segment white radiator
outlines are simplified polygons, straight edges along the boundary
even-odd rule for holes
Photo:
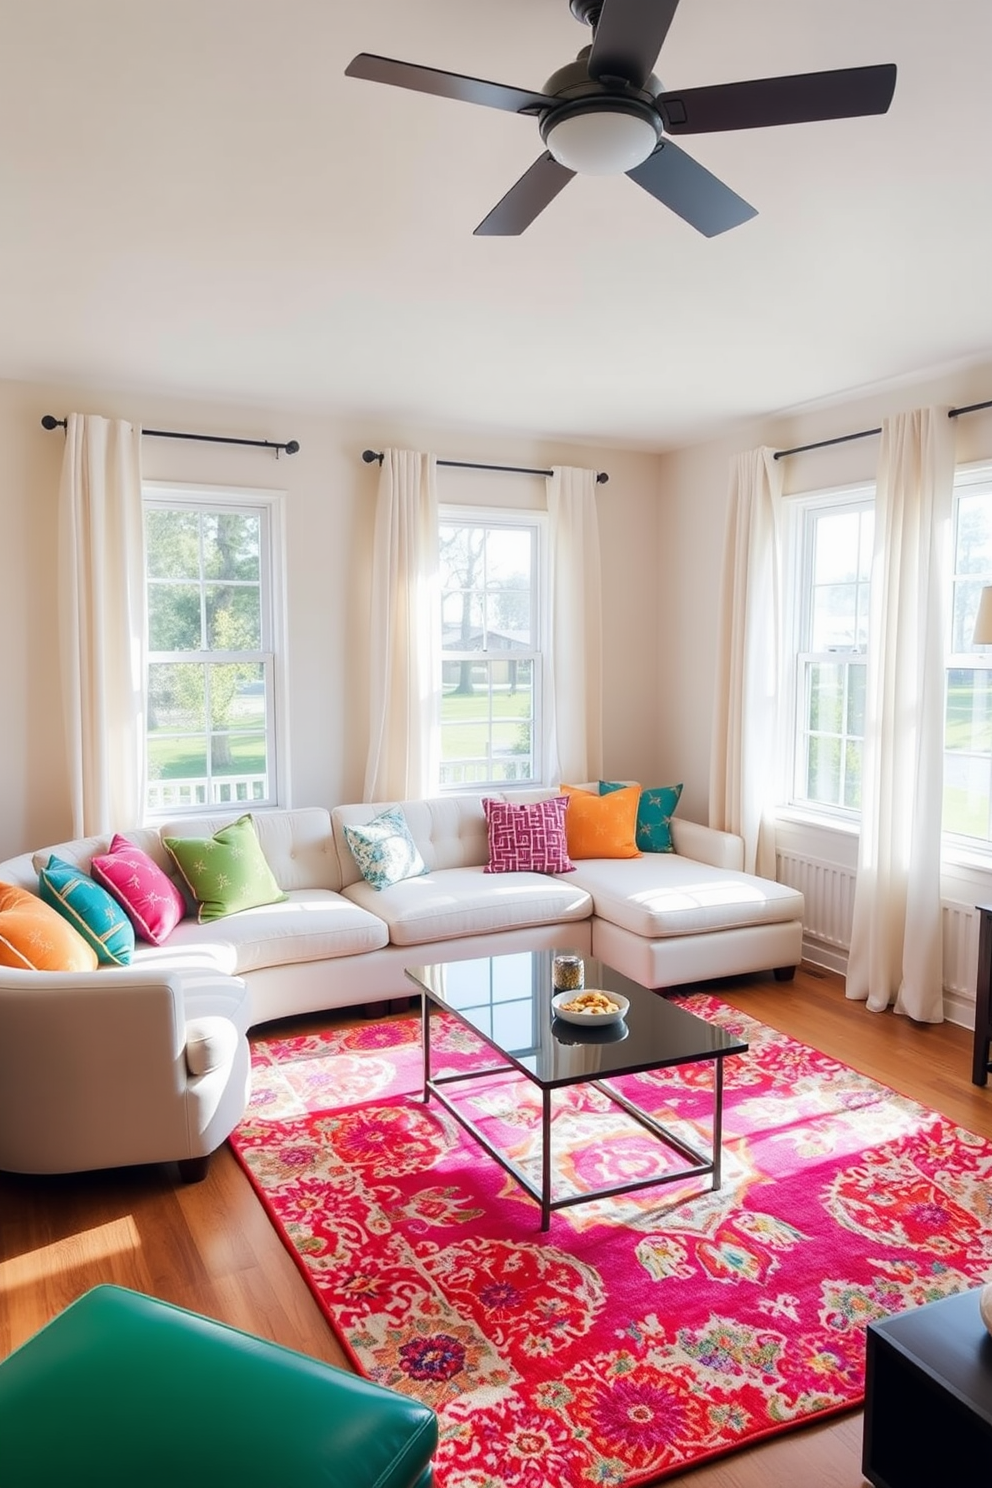
[[[777,876],[779,881],[802,892],[805,900],[804,940],[841,954],[841,963],[845,965],[850,942],[856,874],[845,867],[788,851],[779,851],[777,858]]]
[[[781,848],[777,855],[777,880],[802,892],[805,900],[804,927],[804,957],[844,974],[851,934],[856,873],[850,868]],[[942,906],[943,970],[945,1018],[967,1027],[974,1027],[978,939],[978,915],[972,905],[944,899]]]

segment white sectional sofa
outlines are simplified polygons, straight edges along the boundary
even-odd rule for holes
[[[202,924],[188,915],[161,946],[138,943],[132,965],[73,974],[0,968],[0,1170],[45,1173],[178,1159],[185,1177],[195,1177],[244,1113],[249,1083],[248,1029],[277,1018],[407,997],[406,965],[561,946],[597,956],[646,986],[660,987],[767,969],[788,977],[801,957],[803,901],[798,891],[743,873],[741,839],[675,817],[672,822],[675,851],[625,859],[585,859],[568,874],[486,873],[488,837],[481,797],[465,795],[399,803],[428,872],[378,891],[364,880],[347,845],[344,826],[366,823],[390,802],[261,812],[254,817],[262,850],[286,900]],[[94,854],[108,850],[109,836],[53,845],[0,863],[0,881],[38,892],[38,872],[52,854],[87,871]],[[168,873],[175,869],[162,837],[209,837],[238,812],[165,823],[126,834]]]

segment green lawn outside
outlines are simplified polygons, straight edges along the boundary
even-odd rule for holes
[[[442,738],[442,758],[446,761],[475,759],[486,754],[488,740],[489,698],[485,691],[467,696],[449,691],[443,694],[441,708]],[[497,749],[528,751],[525,727],[530,722],[532,697],[530,690],[521,690],[516,693],[495,689],[492,695],[494,745]]]
[[[204,741],[199,738],[153,739],[149,745],[149,776],[156,780],[183,780],[203,778],[207,773]],[[231,764],[212,771],[215,778],[230,775],[261,775],[266,773],[266,754],[264,737],[254,736],[236,737],[230,742]]]

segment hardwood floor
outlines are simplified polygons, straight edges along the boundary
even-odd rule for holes
[[[53,1178],[0,1175],[0,1357],[16,1347],[78,1295],[100,1281],[110,1281],[150,1293],[328,1361],[347,1366],[344,1355],[294,1263],[279,1240],[226,1144],[214,1157],[204,1183],[181,1186],[174,1167],[141,1168]],[[964,1127],[992,1139],[992,1086],[982,1090],[970,1084],[971,1033],[949,1024],[922,1027],[892,1013],[870,1014],[862,1004],[846,1002],[840,978],[805,964],[792,983],[779,984],[770,975],[724,981],[709,988],[758,1019],[819,1048],[897,1090],[947,1114]],[[665,1481],[673,1488],[812,1488],[861,1488],[861,1413],[853,1412],[818,1426],[802,1429]],[[295,1020],[294,1031],[321,1026],[317,1019]]]

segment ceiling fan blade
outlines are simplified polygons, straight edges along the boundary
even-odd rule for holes
[[[894,93],[897,69],[894,63],[710,86],[660,94],[656,101],[667,133],[686,134],[734,130],[885,113]]]
[[[677,9],[679,0],[605,0],[595,28],[594,39],[588,62],[589,76],[597,80],[605,76],[621,77],[640,89],[652,71]]]
[[[575,172],[559,163],[549,152],[545,152],[514,185],[475,230],[474,235],[515,236],[523,232],[574,176]]]
[[[713,237],[739,225],[757,215],[758,211],[671,141],[663,140],[646,162],[625,173],[635,182],[705,236]]]
[[[552,98],[543,94],[366,53],[359,53],[344,70],[346,75],[402,87],[420,92],[519,113],[537,113],[555,102]]]

